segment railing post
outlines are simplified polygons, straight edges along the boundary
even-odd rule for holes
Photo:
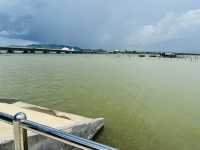
[[[27,132],[27,130],[20,127],[21,122],[22,120],[26,120],[26,114],[21,112],[20,112],[16,114],[15,114],[13,122],[14,130],[14,138],[15,150],[28,150]]]

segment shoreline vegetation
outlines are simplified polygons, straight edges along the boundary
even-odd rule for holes
[[[126,50],[112,50],[96,49],[82,49],[77,47],[61,48],[62,47],[53,48],[55,47],[49,48],[51,47],[43,48],[45,47],[40,47],[32,46],[34,47],[29,46],[23,47],[19,47],[15,46],[17,47],[0,47],[0,54],[31,54],[40,53],[47,54],[51,53],[62,54],[60,53],[69,54],[134,54],[139,56],[140,57],[147,57],[145,56],[152,57],[156,57],[173,58],[177,58],[190,55],[193,56],[200,56],[200,53],[181,52],[165,51],[155,52],[157,51],[144,51]]]

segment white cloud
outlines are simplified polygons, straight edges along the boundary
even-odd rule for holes
[[[53,43],[74,45],[87,48],[139,48],[137,47],[146,48],[151,46],[156,48],[160,46],[161,48],[169,46],[173,48],[176,46],[181,49],[186,47],[179,41],[175,43],[173,39],[177,39],[184,38],[183,42],[188,41],[188,47],[192,46],[196,49],[199,49],[199,42],[195,39],[199,38],[191,38],[190,42],[187,40],[188,36],[192,37],[195,35],[200,37],[199,27],[199,18],[200,8],[198,11],[198,6],[200,6],[200,1],[194,0],[187,1],[177,0],[176,1],[172,0],[163,1],[157,0],[141,1],[133,0],[108,0],[110,1],[102,0],[59,0],[59,2],[55,0],[6,0],[0,0],[0,37],[6,37],[12,39],[24,39],[36,41],[40,41],[42,43]],[[170,10],[175,13],[166,13]],[[180,3],[179,7],[175,6]],[[186,12],[182,14],[178,12]],[[192,10],[187,12],[186,10]]]
[[[130,36],[130,41],[134,41],[137,45],[147,45],[158,44],[162,42],[164,42],[175,39],[179,39],[184,38],[190,36],[192,36],[195,32],[200,31],[200,9],[195,9],[197,10],[191,10],[185,13],[181,14],[173,13],[169,13],[156,23],[143,26],[139,31]]]
[[[37,44],[38,42],[27,40],[19,39],[15,39],[4,37],[0,37],[0,46],[4,46],[15,45],[23,46],[31,44]]]
[[[18,32],[12,31],[3,30],[1,31],[0,32],[0,36],[5,37],[14,36],[18,36],[25,35],[29,32],[25,30],[23,31]]]
[[[0,36],[10,36],[11,35],[8,31],[4,30],[3,30],[1,31],[0,32]]]

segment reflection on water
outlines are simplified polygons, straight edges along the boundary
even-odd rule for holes
[[[44,106],[59,110],[83,115],[93,117],[104,117],[106,122],[104,131],[98,136],[97,141],[117,147],[124,150],[169,150],[173,149],[180,150],[186,150],[190,149],[195,150],[200,149],[199,139],[200,137],[200,123],[199,119],[200,113],[199,107],[200,87],[200,72],[198,68],[200,67],[200,62],[198,57],[190,57],[175,59],[153,58],[141,58],[131,55],[41,55],[0,55],[0,97],[11,97],[18,98],[26,102]]]

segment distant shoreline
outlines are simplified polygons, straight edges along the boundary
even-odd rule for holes
[[[200,53],[184,52],[167,52],[167,51],[162,52],[144,51],[130,51],[132,50],[126,51],[128,50],[124,51],[114,50],[113,51],[97,50],[87,50],[89,49],[83,50],[67,50],[59,49],[41,48],[37,48],[19,47],[0,47],[0,54],[20,54],[18,53],[27,54],[41,53],[45,54],[54,53],[59,54],[63,53],[64,54],[136,54],[140,56],[141,57],[145,57],[145,55],[149,55],[151,57],[166,57],[175,58],[178,56],[189,56],[187,55],[196,56],[200,56]]]

